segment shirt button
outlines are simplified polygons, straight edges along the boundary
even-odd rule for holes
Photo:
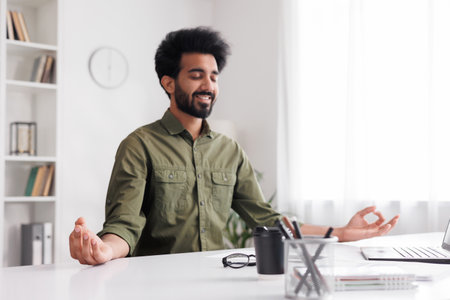
[[[201,179],[202,177],[202,175],[200,174],[198,174],[198,179]]]
[[[224,177],[224,181],[227,181],[229,179],[226,177]]]
[[[200,206],[204,206],[204,201],[200,201]]]
[[[197,147],[195,147],[193,148],[194,152],[197,152]]]
[[[173,177],[173,174],[169,174],[169,177],[168,175],[169,179],[173,179],[174,175]]]
[[[202,228],[201,231],[201,233],[205,233],[206,229],[205,231],[205,228]]]

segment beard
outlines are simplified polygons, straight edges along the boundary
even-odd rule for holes
[[[185,113],[197,118],[205,119],[211,114],[213,106],[215,102],[215,94],[210,92],[195,92],[190,96],[185,92],[182,89],[176,82],[175,84],[175,91],[174,95],[176,103],[178,108]],[[197,95],[208,95],[212,98],[209,104],[199,102],[195,100]]]

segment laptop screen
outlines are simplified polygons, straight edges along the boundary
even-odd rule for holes
[[[444,237],[442,245],[443,248],[449,251],[450,251],[450,221],[449,221]]]

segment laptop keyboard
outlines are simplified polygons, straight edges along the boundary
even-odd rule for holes
[[[393,249],[398,252],[401,256],[408,258],[446,258],[450,257],[449,253],[445,253],[442,249],[430,247],[394,247]]]

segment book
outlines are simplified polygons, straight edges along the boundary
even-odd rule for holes
[[[48,55],[46,58],[46,60],[43,73],[41,80],[42,83],[49,83],[51,82],[51,78],[53,67],[54,58],[53,57]]]
[[[47,175],[45,179],[44,188],[43,186],[42,196],[49,196],[53,180],[54,174],[54,172],[55,166],[52,164],[48,166],[48,170]]]
[[[335,273],[335,290],[338,291],[366,290],[401,290],[414,288],[415,275],[404,271],[401,267],[386,265],[368,265],[364,265],[351,267],[336,267],[334,271]]]
[[[30,42],[30,40],[28,30],[23,16],[22,12],[18,12],[18,19],[23,33],[24,39],[24,41],[29,42]]]
[[[18,14],[16,11],[12,11],[12,19],[13,23],[17,36],[17,40],[24,41],[25,41],[24,33],[23,32],[20,22]]]
[[[39,168],[39,167],[36,166],[31,169],[30,174],[28,178],[28,179],[25,191],[25,196],[31,196],[32,194],[33,187],[36,179],[37,172]]]
[[[36,79],[39,66],[40,62],[40,57],[38,57],[34,59],[32,71],[30,79],[30,81],[35,82],[36,82]]]
[[[30,80],[33,82],[41,82],[44,71],[47,58],[47,56],[46,55],[42,55],[38,57],[36,57],[34,62],[31,76]]]
[[[12,40],[16,39],[15,38],[13,23],[12,18],[11,11],[8,10],[6,14],[7,20],[7,38]]]
[[[53,259],[52,258],[52,252],[53,254],[52,248],[53,238],[52,227],[52,223],[48,222],[44,222],[46,223],[43,223],[43,238],[42,259],[42,263],[45,264],[51,264]]]
[[[37,173],[36,178],[34,183],[32,192],[31,196],[41,196],[44,184],[45,179],[48,169],[49,168],[45,165],[39,167]]]
[[[21,224],[21,265],[37,265],[42,264],[43,254],[43,224],[37,223],[32,224]]]

